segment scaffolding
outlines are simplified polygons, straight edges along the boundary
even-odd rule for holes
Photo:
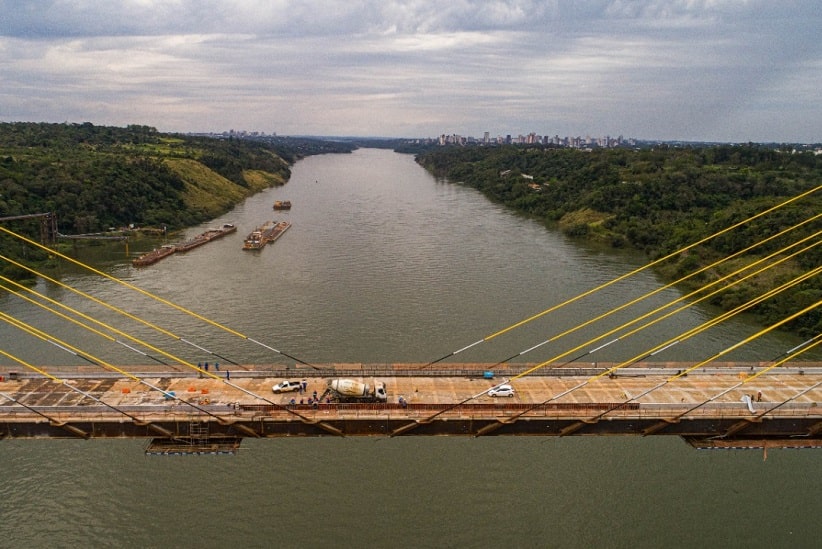
[[[0,222],[33,219],[39,218],[40,222],[40,240],[43,245],[52,245],[56,243],[59,234],[57,227],[57,218],[56,214],[52,212],[44,213],[30,214],[14,216],[0,217]]]

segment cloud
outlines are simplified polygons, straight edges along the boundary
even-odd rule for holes
[[[56,0],[45,2],[0,0],[0,66],[0,118],[10,120],[89,121],[114,124],[147,123],[165,130],[194,131],[241,128],[288,133],[415,135],[503,133],[618,134],[665,138],[740,140],[821,140],[822,119],[815,96],[822,83],[819,2],[712,1],[708,0],[478,1],[251,1],[184,0],[103,2]]]

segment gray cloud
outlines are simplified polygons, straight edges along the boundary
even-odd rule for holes
[[[50,2],[0,1],[0,120],[90,121],[102,124],[146,123],[164,130],[201,131],[235,128],[292,133],[428,136],[443,133],[498,133],[621,134],[642,137],[752,141],[821,141],[822,116],[817,106],[822,77],[820,1],[605,0],[584,2],[555,1],[249,1],[128,0],[112,2],[54,0]]]

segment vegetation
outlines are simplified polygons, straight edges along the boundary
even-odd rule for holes
[[[494,147],[442,148],[421,153],[416,160],[434,174],[480,190],[490,198],[560,229],[569,237],[603,242],[615,248],[631,247],[643,251],[652,259],[659,258],[822,184],[822,159],[811,152],[797,153],[752,145],[727,146],[699,148],[607,149],[589,151],[536,147]],[[659,271],[671,281],[682,276],[822,212],[822,193],[817,193],[723,235],[659,265]],[[822,252],[815,248],[782,265],[767,278],[759,276],[715,297],[713,302],[727,310],[756,296],[776,281],[783,282],[822,264]],[[822,297],[822,284],[817,277],[752,309],[762,322],[772,323],[801,308],[816,302]],[[761,246],[744,255],[740,261],[752,262],[820,229],[818,223],[810,223],[786,237]],[[817,310],[798,319],[789,328],[805,336],[822,333],[822,312]],[[686,285],[698,286],[733,270],[730,264],[690,279]]]
[[[59,232],[68,235],[101,232],[126,226],[163,227],[173,230],[207,221],[227,212],[246,197],[265,188],[284,184],[290,176],[290,164],[306,155],[327,152],[348,152],[353,146],[306,139],[271,138],[267,140],[222,139],[161,133],[148,126],[109,127],[90,124],[0,123],[0,218],[49,212],[56,214]],[[4,237],[0,244],[9,255],[35,261],[44,259],[43,254],[22,248]],[[23,275],[5,263],[0,272],[19,278]]]
[[[417,161],[435,174],[480,190],[492,199],[556,227],[570,237],[598,241],[617,248],[632,247],[657,259],[817,186],[822,182],[822,159],[811,152],[797,152],[751,145],[675,148],[577,150],[542,147],[427,147],[405,144],[418,152]],[[48,212],[55,213],[61,234],[100,232],[131,225],[176,229],[197,224],[225,213],[249,195],[289,180],[291,164],[305,155],[332,152],[349,152],[358,146],[356,141],[341,142],[273,137],[242,139],[163,134],[148,126],[107,127],[88,124],[0,123],[0,218]],[[822,212],[822,193],[815,194],[657,265],[662,274],[671,281]],[[716,296],[712,302],[727,309],[740,304],[770,288],[822,264],[822,252],[815,247],[763,275]],[[756,307],[753,312],[768,325],[822,298],[822,282],[816,277]],[[695,287],[766,255],[819,229],[816,221],[686,281]],[[47,261],[45,254],[0,235],[3,255],[29,263]],[[805,336],[822,333],[822,312],[817,310],[796,320],[789,328]],[[27,274],[5,262],[0,268],[1,274],[22,280]],[[397,146],[389,140],[373,140],[368,146]]]

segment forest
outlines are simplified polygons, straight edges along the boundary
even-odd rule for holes
[[[0,217],[46,212],[56,213],[60,231],[69,234],[96,232],[131,224],[180,228],[200,223],[226,212],[241,199],[264,188],[285,183],[290,175],[289,166],[300,157],[321,152],[349,152],[352,147],[316,141],[283,139],[276,141],[213,138],[161,133],[148,126],[108,127],[89,124],[1,123],[0,128]]]
[[[632,248],[646,253],[650,261],[661,258],[822,184],[822,158],[811,152],[794,152],[749,144],[705,147],[678,147],[660,146],[644,149],[603,149],[583,150],[563,148],[509,146],[491,147],[443,147],[418,154],[416,161],[438,177],[478,189],[490,199],[536,219],[574,239],[592,240],[614,248]],[[721,266],[707,270],[681,283],[685,289],[695,288],[739,268],[741,261],[753,262],[821,229],[816,216],[822,212],[822,192],[812,192],[806,197],[656,265],[658,272],[671,282],[780,231],[809,220],[788,235],[760,245]],[[816,246],[771,270],[771,275],[751,279],[713,297],[710,301],[728,311],[762,292],[776,280],[783,282],[822,265],[822,253]],[[822,299],[822,283],[817,276],[750,309],[762,323],[777,322],[787,314]],[[817,309],[793,321],[788,328],[806,337],[822,333],[822,313]]]
[[[290,178],[290,164],[307,155],[331,152],[350,152],[354,145],[307,139],[274,138],[253,140],[160,133],[153,127],[138,125],[123,127],[97,126],[90,123],[0,123],[0,218],[42,213],[55,213],[59,233],[69,235],[107,232],[129,226],[163,228],[171,231],[205,222],[227,212],[248,196],[269,187],[284,184]],[[0,239],[3,251],[15,259],[24,253],[30,261],[43,261],[45,254],[20,247],[5,237]],[[36,221],[6,223],[7,228],[33,236],[37,234]],[[26,276],[7,264],[0,266],[0,272],[17,277]]]

